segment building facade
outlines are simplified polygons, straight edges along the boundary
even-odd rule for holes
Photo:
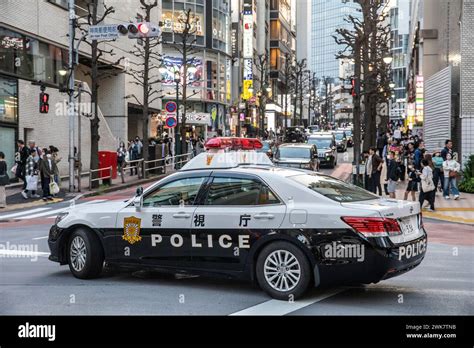
[[[0,6],[0,87],[0,148],[6,155],[8,165],[12,166],[16,149],[15,141],[20,139],[26,141],[35,140],[38,147],[47,147],[53,145],[59,148],[60,156],[64,159],[59,164],[60,174],[65,174],[69,171],[67,162],[69,142],[65,135],[68,129],[67,106],[67,95],[60,90],[65,84],[64,72],[68,64],[68,21],[67,0],[49,0],[37,1],[35,6],[31,6],[31,0],[18,1],[1,1]],[[98,108],[100,121],[99,130],[101,139],[99,145],[101,150],[116,150],[119,141],[125,141],[131,136],[128,132],[128,120],[130,104],[125,96],[134,94],[141,99],[140,90],[128,82],[132,79],[124,73],[125,66],[119,63],[114,66],[114,74],[100,83]],[[76,119],[76,147],[81,150],[84,170],[88,170],[90,157],[90,124],[87,116],[81,116],[81,128]],[[89,72],[91,64],[89,45],[83,43],[79,49],[79,64],[76,70],[76,84],[83,83],[85,90],[90,89],[91,83]],[[113,18],[106,18],[106,24],[134,21],[134,16],[140,11],[139,6],[124,4],[116,0],[105,0],[108,6],[114,6],[116,10]],[[102,44],[104,49],[114,49],[117,54],[123,55],[125,61],[131,62],[138,61],[130,52],[133,48],[133,42],[124,37],[113,44]],[[44,85],[49,96],[50,110],[48,114],[40,114],[39,109],[40,85]],[[87,0],[76,0],[76,14],[81,17],[87,14]],[[82,96],[82,112],[90,112],[89,96],[85,92]],[[105,54],[102,63],[113,63],[117,59]],[[161,107],[161,102],[149,106],[158,111]],[[161,16],[157,8],[153,16],[157,20]],[[81,132],[82,144],[77,143],[79,130]],[[99,1],[99,16],[104,2]],[[79,38],[81,34],[78,30],[75,35]]]
[[[174,80],[174,72],[177,68],[181,71],[183,63],[182,52],[176,48],[180,41],[180,34],[183,30],[184,10],[189,8],[192,14],[193,32],[194,41],[192,49],[188,52],[188,57],[193,57],[188,61],[187,114],[197,113],[206,116],[210,123],[206,125],[200,122],[194,123],[192,116],[187,122],[189,135],[193,134],[199,136],[218,134],[230,134],[231,123],[230,110],[232,103],[232,64],[231,25],[231,5],[229,0],[188,0],[184,1],[172,0],[162,0],[162,9],[164,26],[163,31],[163,59],[164,67],[162,71],[163,102],[179,100],[180,105],[180,96],[176,97],[176,84]]]

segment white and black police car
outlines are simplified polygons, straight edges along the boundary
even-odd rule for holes
[[[213,138],[205,144],[209,152],[200,154],[178,171],[155,183],[145,190],[137,189],[137,196],[128,201],[108,202],[71,209],[58,217],[49,234],[50,260],[68,265],[74,276],[83,279],[99,277],[105,263],[135,268],[151,268],[166,272],[221,276],[239,278],[257,282],[262,289],[275,299],[299,298],[311,286],[323,286],[345,284],[375,283],[411,270],[422,262],[427,249],[427,235],[423,227],[419,203],[382,199],[360,188],[328,176],[301,169],[275,167],[265,154],[253,151],[262,145],[257,139]]]

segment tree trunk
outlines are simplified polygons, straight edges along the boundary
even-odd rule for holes
[[[92,86],[91,87],[91,102],[93,106],[93,116],[91,120],[91,148],[90,169],[95,170],[99,168],[99,156],[98,156],[100,136],[99,133],[99,121],[100,123],[98,112],[98,90],[99,86],[98,75],[98,45],[97,41],[92,41],[91,58],[92,62],[91,73]],[[94,0],[92,14],[92,23],[95,25],[97,21],[97,11],[98,1]],[[92,184],[92,188],[95,188],[99,187],[99,181],[94,181]]]

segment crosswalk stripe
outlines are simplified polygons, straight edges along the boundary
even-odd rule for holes
[[[262,303],[237,312],[230,314],[232,316],[252,316],[275,315],[282,316],[298,310],[333,296],[347,289],[345,288],[338,288],[311,297],[296,301],[292,302],[288,301],[272,300],[267,301]]]
[[[19,220],[28,220],[37,218],[42,217],[46,217],[50,215],[56,215],[69,209],[70,209],[69,205],[68,207],[61,208],[59,209],[51,210],[44,212],[27,216],[18,217]],[[79,204],[75,204],[75,206],[80,206],[93,204],[103,202],[107,200],[94,200],[92,201],[91,201]]]
[[[33,213],[37,213],[41,211],[49,210],[51,208],[36,208],[38,209],[29,210],[15,213],[3,215],[0,216],[0,220],[4,220],[19,216]]]

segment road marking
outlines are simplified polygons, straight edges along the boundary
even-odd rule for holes
[[[0,250],[0,256],[5,256],[10,257],[8,256],[14,257],[18,256],[19,257],[35,257],[39,256],[44,257],[49,257],[50,253],[46,252],[31,251],[21,250]]]
[[[29,210],[15,213],[11,214],[8,214],[0,216],[0,220],[7,219],[19,216],[28,214],[37,213],[41,211],[43,211],[51,209],[52,208],[36,208],[38,209]]]
[[[242,315],[247,316],[260,316],[269,315],[282,316],[321,301],[344,291],[348,288],[337,288],[339,289],[330,290],[326,292],[304,299],[293,302],[276,300],[270,300],[246,309],[230,314],[232,316],[238,316]]]
[[[46,239],[49,237],[47,236],[43,236],[45,237],[39,237],[33,238],[33,240],[37,240]]]
[[[88,205],[103,202],[107,200],[94,200],[92,201],[79,204],[75,204],[75,205],[48,211],[40,213],[22,217],[18,218],[20,220],[25,220],[37,218],[41,217],[45,217],[51,215],[56,215],[69,209],[72,207],[77,206],[81,206]]]

